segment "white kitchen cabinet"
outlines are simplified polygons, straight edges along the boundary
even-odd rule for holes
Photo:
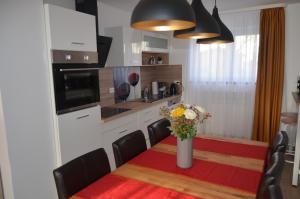
[[[169,40],[169,36],[165,34],[161,33],[145,31],[142,31],[142,51],[147,52],[152,52],[165,53],[169,53],[169,45],[170,47]]]
[[[50,37],[51,41],[49,42],[51,45],[50,49],[57,50],[84,51],[97,52],[96,31],[96,24],[94,16],[72,10],[49,4],[45,4],[45,15],[46,21],[47,33]]]
[[[121,26],[116,26],[118,27],[113,27],[105,28],[104,32],[106,36],[109,36],[113,38],[108,58],[106,65],[109,66],[141,66],[142,64],[142,53],[141,49],[142,41],[142,35],[141,31],[130,28],[123,27]]]
[[[101,124],[100,120],[101,116],[100,107],[96,106],[91,108],[64,114],[58,116],[59,132],[60,149],[62,162],[63,164],[79,156],[99,148],[103,147],[102,143],[103,139],[101,132]]]
[[[101,124],[102,126],[102,134],[104,142],[103,146],[106,152],[107,153],[111,168],[113,170],[116,168],[114,155],[112,147],[112,143],[118,139],[124,136],[137,130],[138,130],[137,115],[137,113],[133,113],[133,114],[114,120],[113,121]]]

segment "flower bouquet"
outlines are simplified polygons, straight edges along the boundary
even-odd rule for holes
[[[170,129],[172,133],[171,134],[177,137],[177,166],[184,168],[189,168],[192,166],[192,162],[193,150],[192,145],[193,137],[195,137],[197,133],[197,125],[203,122],[211,116],[210,114],[205,111],[203,107],[197,106],[193,106],[184,104],[180,104],[172,108],[163,107],[161,110],[161,114],[167,119],[169,120],[171,124]]]

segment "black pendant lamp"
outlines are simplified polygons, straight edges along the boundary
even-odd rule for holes
[[[213,14],[212,15],[218,23],[221,29],[221,35],[217,37],[213,38],[205,39],[199,39],[197,40],[197,44],[211,44],[215,43],[217,44],[232,43],[234,42],[234,38],[232,33],[221,20],[219,16],[218,9],[216,5],[216,0],[215,1],[215,6],[213,10]]]
[[[217,22],[216,21],[206,9],[203,4],[201,0],[193,0],[192,5],[191,5],[194,10],[196,17],[196,26],[193,28],[191,28],[183,30],[179,30],[174,32],[174,37],[184,39],[199,39],[216,37],[220,35],[220,28]]]
[[[190,28],[195,26],[195,15],[193,10],[189,4],[186,0],[141,0],[134,9],[131,18],[131,26],[136,29],[139,29],[151,31],[170,31]]]

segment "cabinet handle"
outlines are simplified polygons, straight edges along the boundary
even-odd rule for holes
[[[88,115],[84,115],[84,116],[77,117],[77,119],[82,119],[88,117],[89,117],[89,113]]]
[[[122,134],[128,131],[127,129],[125,130],[124,130],[118,133],[121,134]]]
[[[85,43],[81,42],[70,42],[74,45],[85,45]]]

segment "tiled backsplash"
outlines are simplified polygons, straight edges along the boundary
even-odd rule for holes
[[[145,66],[141,67],[141,88],[142,90],[146,88],[145,87],[151,88],[151,82],[155,81],[162,82],[166,82],[170,84],[174,82],[174,81],[178,81],[182,82],[182,65],[170,65],[166,66]]]
[[[182,65],[167,65],[169,66],[161,65],[153,66],[129,67],[121,67],[101,68],[99,73],[100,85],[100,106],[109,106],[115,104],[116,102],[120,102],[120,100],[116,100],[115,95],[117,91],[118,85],[122,84],[123,82],[128,83],[128,76],[133,73],[137,73],[140,77],[139,83],[137,85],[135,89],[135,94],[136,98],[141,98],[141,91],[146,87],[151,88],[151,82],[156,81],[161,82],[165,82],[169,84],[173,83],[174,81],[178,81],[182,82]],[[132,85],[131,88],[130,95],[127,99],[134,99],[134,91]],[[111,93],[110,90],[113,91],[113,89],[115,93]]]
[[[102,107],[111,105],[115,103],[114,98],[114,93],[110,93],[110,89],[114,88],[113,77],[113,72],[112,68],[101,68],[99,74],[100,93],[100,104]]]

